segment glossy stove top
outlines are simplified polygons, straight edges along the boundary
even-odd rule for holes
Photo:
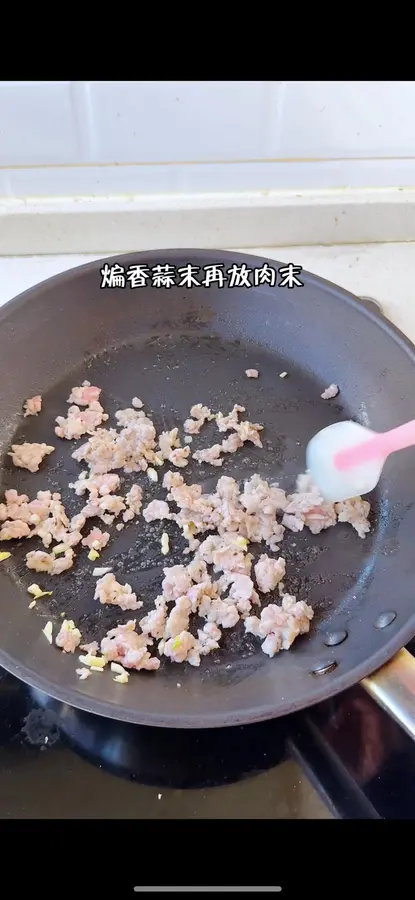
[[[358,687],[298,715],[246,727],[203,731],[170,731],[117,723],[74,710],[30,689],[0,669],[0,818],[304,818],[415,818],[415,743]]]

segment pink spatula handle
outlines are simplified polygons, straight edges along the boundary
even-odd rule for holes
[[[391,453],[411,446],[415,446],[415,419],[390,431],[372,437],[360,444],[337,453],[334,458],[334,463],[337,469],[344,470],[377,459],[385,458]]]

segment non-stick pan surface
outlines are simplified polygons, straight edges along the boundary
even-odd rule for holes
[[[54,418],[65,410],[70,387],[86,379],[102,388],[103,402],[108,413],[130,405],[132,396],[140,396],[159,430],[182,423],[194,403],[203,402],[216,410],[229,411],[235,402],[245,406],[250,420],[264,424],[262,451],[247,443],[236,455],[227,457],[221,470],[193,464],[183,471],[186,481],[197,481],[209,490],[223,473],[242,479],[256,472],[289,490],[305,465],[305,445],[314,432],[336,420],[352,418],[383,431],[414,417],[413,385],[415,354],[413,346],[393,327],[346,292],[317,277],[302,272],[303,287],[277,287],[107,288],[101,290],[100,260],[48,280],[6,305],[0,312],[0,430],[3,455],[13,441],[45,441],[57,447],[35,475],[13,468],[7,455],[3,457],[2,484],[33,496],[40,488],[61,491],[65,505],[74,513],[84,502],[66,487],[80,469],[71,457],[75,444],[53,437]],[[221,651],[206,658],[198,669],[165,661],[157,673],[135,673],[123,687],[104,675],[80,682],[75,674],[76,659],[49,646],[41,630],[48,618],[73,617],[86,638],[100,637],[114,624],[132,616],[93,601],[95,581],[86,553],[79,553],[74,569],[56,578],[39,577],[25,569],[26,542],[15,543],[0,573],[1,664],[24,681],[69,704],[113,718],[154,725],[180,727],[213,727],[268,719],[311,705],[352,685],[382,665],[415,634],[413,593],[415,513],[414,452],[404,451],[387,466],[379,489],[372,498],[372,531],[363,541],[349,525],[339,525],[318,535],[286,533],[282,547],[287,563],[286,589],[311,603],[316,613],[310,633],[270,661],[254,637],[244,635],[242,625],[225,634]],[[183,542],[174,527],[169,528],[172,553],[162,558],[159,539],[166,523],[145,524],[141,517],[120,533],[113,530],[112,540],[102,554],[98,565],[110,565],[149,605],[159,591],[163,566],[182,562]],[[125,255],[108,263],[180,266],[243,263],[254,268],[266,261],[233,253],[173,250]],[[26,588],[36,578],[54,594],[29,612]],[[44,396],[43,412],[38,418],[21,418],[22,402],[37,392]],[[140,473],[147,501],[166,493]],[[321,391],[334,381],[342,388],[336,400],[322,401]],[[214,426],[205,427],[196,446],[206,446],[216,441]],[[386,628],[377,627],[381,613],[397,613]],[[260,369],[259,380],[248,380],[243,373],[248,366]]]

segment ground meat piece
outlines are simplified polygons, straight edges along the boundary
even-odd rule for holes
[[[253,368],[245,370],[245,373],[248,378],[258,378],[259,374],[258,370]]]
[[[54,562],[51,573],[52,575],[56,575],[60,574],[65,571],[69,570],[73,566],[74,554],[73,549],[71,548],[66,550],[64,554],[55,559]]]
[[[216,492],[219,497],[223,499],[236,501],[239,496],[239,487],[237,483],[234,478],[226,476],[221,476],[217,482],[216,488]]]
[[[137,600],[136,594],[132,592],[132,588],[129,584],[121,585],[116,579],[113,573],[108,573],[97,581],[95,590],[94,599],[103,604],[119,605],[122,610],[134,610],[142,607],[143,602]]]
[[[169,568],[167,567],[163,569],[164,576],[165,576],[162,582],[162,589],[163,595],[167,602],[175,601],[180,597],[186,594],[192,585],[192,580],[185,566],[181,565],[176,565]]]
[[[70,523],[64,507],[61,501],[61,495],[55,492],[50,498],[47,518],[43,518],[35,528],[33,534],[40,537],[45,547],[49,547],[53,540],[68,546],[73,546],[80,542],[81,536],[79,532],[75,528],[69,535]]]
[[[170,491],[173,488],[179,487],[184,484],[184,480],[180,473],[171,471],[167,471],[164,476],[163,481],[163,487]]]
[[[333,504],[326,502],[308,475],[302,475],[297,478],[296,492],[288,496],[282,523],[286,527],[292,531],[299,532],[306,525],[313,534],[317,534],[326,529],[336,524],[336,512]]]
[[[261,512],[265,514],[273,515],[286,509],[287,503],[285,492],[276,485],[270,485],[257,474],[255,474],[249,480],[245,481],[243,491],[241,495],[241,503],[249,514]]]
[[[31,416],[35,416],[39,414],[41,410],[42,406],[42,399],[41,395],[36,395],[31,398],[27,399],[24,404],[24,417]]]
[[[262,554],[254,567],[255,574],[259,590],[263,593],[267,593],[274,590],[279,582],[283,579],[286,569],[285,560],[281,557],[277,559],[271,558],[266,554]]]
[[[114,429],[107,429],[99,428],[86,443],[77,448],[72,455],[75,460],[79,462],[85,461],[88,465],[92,474],[104,474],[109,472],[115,468],[122,468],[123,460],[122,454],[117,454],[117,446],[116,441],[118,434]]]
[[[214,417],[209,408],[200,403],[193,406],[190,411],[190,415],[192,418],[187,419],[184,424],[184,431],[190,435],[198,434],[206,421],[210,420]]]
[[[206,655],[212,651],[212,650],[219,649],[219,642],[222,636],[221,631],[216,624],[212,622],[209,622],[204,625],[203,629],[198,629],[198,638],[200,646],[200,655]]]
[[[82,545],[87,547],[93,550],[100,551],[107,545],[111,535],[107,532],[103,532],[98,528],[94,528],[82,541]]]
[[[80,645],[80,649],[86,653],[92,656],[96,655],[99,649],[99,645],[97,641],[93,641],[86,644]]]
[[[206,619],[211,609],[212,602],[220,598],[220,589],[218,581],[212,582],[211,577],[207,574],[204,580],[191,586],[186,593],[187,598],[190,600],[192,613],[197,613]]]
[[[139,515],[141,510],[142,505],[143,489],[138,485],[134,484],[128,492],[125,499],[128,509],[123,514],[123,522],[131,521],[134,517]]]
[[[145,414],[142,410],[138,410],[133,408],[125,408],[127,409],[120,410],[115,413],[115,417],[118,425],[123,427],[146,418]]]
[[[365,538],[366,533],[370,531],[370,524],[367,518],[370,512],[370,503],[359,497],[336,503],[335,508],[339,522],[349,522],[356,531],[360,538]]]
[[[234,426],[234,428],[242,443],[249,442],[253,443],[256,447],[262,448],[262,443],[260,439],[259,432],[263,430],[263,426],[259,424],[254,424],[247,421],[244,421]]]
[[[125,509],[125,504],[122,497],[115,495],[106,495],[95,500],[90,501],[81,511],[81,515],[87,518],[99,517],[105,524],[112,524],[113,520]]]
[[[203,560],[199,559],[194,559],[187,567],[187,571],[190,577],[195,583],[199,583],[203,581],[207,575],[207,568],[206,564]]]
[[[28,470],[33,473],[37,472],[44,458],[54,452],[55,448],[44,443],[32,443],[26,442],[19,445],[12,445],[11,451],[8,455],[12,456],[12,461],[14,465]]]
[[[49,491],[38,491],[35,500],[29,502],[28,507],[30,514],[30,520],[31,524],[39,525],[43,521],[45,521],[50,514],[56,518],[56,508],[55,501],[60,499],[60,494],[53,494]]]
[[[58,437],[69,440],[74,440],[78,439],[85,434],[92,434],[108,417],[100,403],[94,400],[86,409],[81,410],[79,406],[74,405],[69,408],[67,417],[59,416],[56,419],[57,425],[55,428],[55,432]]]
[[[27,523],[21,520],[17,519],[12,521],[6,521],[0,531],[0,541],[7,540],[20,539],[28,537],[31,533],[30,529]]]
[[[79,645],[81,641],[81,633],[78,628],[75,627],[75,623],[71,620],[65,620],[63,622],[55,640],[56,645],[62,649],[65,653],[73,653]]]
[[[70,530],[80,531],[85,526],[86,520],[85,516],[80,514],[76,514],[70,521],[70,525],[69,526]]]
[[[249,441],[261,448],[263,446],[258,433],[262,430],[263,426],[244,421],[240,423],[235,422],[232,426],[236,433],[231,435],[220,444],[215,444],[210,447],[194,452],[193,457],[199,464],[203,462],[215,466],[220,466],[224,463],[221,457],[221,453],[234,453],[243,446],[244,442]],[[227,428],[221,428],[222,432]]]
[[[294,533],[302,532],[305,522],[304,517],[300,514],[289,514],[285,513],[282,520],[283,526]]]
[[[327,388],[325,389],[321,395],[322,399],[331,399],[335,397],[339,394],[339,389],[338,385],[334,384],[332,384]]]
[[[143,517],[147,523],[157,520],[169,519],[171,516],[169,507],[166,501],[153,500],[143,509]]]
[[[190,454],[190,446],[184,447],[179,447],[171,451],[168,457],[169,462],[173,465],[177,466],[178,468],[182,468],[188,465],[188,458]]]
[[[208,565],[213,564],[214,572],[235,573],[250,575],[251,565],[252,556],[246,553],[247,545],[248,541],[236,533],[229,533],[219,536],[210,536],[201,543],[197,553],[197,558],[205,561]]]
[[[56,560],[54,556],[43,551],[30,551],[26,556],[27,567],[38,572],[46,572],[51,575],[52,573],[53,566]]]
[[[153,642],[149,636],[144,634],[138,634],[135,629],[136,624],[135,619],[108,631],[106,636],[101,640],[101,652],[107,657],[108,661],[118,662],[126,668],[141,670],[155,670],[159,668],[161,662],[155,657],[151,657],[147,649]]]
[[[163,654],[174,662],[181,663],[187,660],[189,655],[190,651],[197,647],[197,639],[192,634],[187,631],[182,631],[180,634],[167,640],[164,646]]]
[[[209,610],[205,612],[205,608],[201,606],[199,610],[201,615],[207,618],[208,622],[213,622],[222,627],[223,628],[233,628],[239,620],[240,616],[236,605],[226,602],[221,599],[212,600]]]
[[[5,503],[0,503],[0,522],[3,522],[9,519],[12,520],[18,519],[26,522],[30,522],[30,512],[28,508],[29,497],[25,494],[19,495],[16,490],[11,489],[5,492]]]
[[[310,623],[314,613],[311,607],[303,601],[296,601],[295,597],[285,594],[282,599],[281,606],[270,604],[261,612],[260,618],[254,616],[248,617],[245,621],[245,631],[264,639],[261,648],[263,652],[272,657],[281,650],[288,650],[298,635],[307,633],[310,628]]]
[[[199,464],[206,463],[215,466],[222,466],[223,461],[220,457],[222,450],[221,444],[215,444],[210,447],[197,451],[193,453],[193,457]]]
[[[72,456],[79,462],[85,460],[89,467],[92,474],[102,474],[122,468],[127,474],[138,471],[145,471],[148,467],[148,461],[155,462],[156,432],[154,426],[150,419],[143,417],[124,426],[119,433],[116,429],[106,429],[98,428],[85,444],[75,450]]]
[[[231,587],[229,593],[229,600],[233,601],[239,613],[244,617],[249,614],[253,601],[256,605],[258,602],[258,595],[254,589],[254,586],[251,578],[244,574],[233,574]]]
[[[84,381],[82,386],[78,387],[73,387],[67,402],[73,404],[80,406],[85,406],[90,405],[94,402],[98,401],[101,393],[101,389],[95,386],[91,386],[88,381]]]
[[[185,596],[180,596],[176,601],[166,620],[165,631],[163,637],[166,639],[174,637],[184,631],[187,631],[189,627],[189,619],[191,611],[191,601]]]
[[[73,564],[74,553],[72,549],[68,549],[63,556],[56,557],[52,554],[47,553],[43,551],[31,551],[26,556],[26,563],[28,568],[40,572],[46,572],[52,575],[57,575],[71,568]]]
[[[69,484],[70,488],[74,489],[77,496],[82,496],[87,490],[91,500],[96,499],[100,496],[104,496],[116,491],[120,484],[120,477],[116,474],[111,474],[93,475],[89,477],[87,472],[82,472],[76,482]]]
[[[174,448],[180,448],[180,441],[178,437],[178,428],[174,428],[174,429],[167,431],[161,433],[158,440],[158,446],[163,459],[168,460],[171,453]]]
[[[176,487],[173,487],[169,496],[175,502],[182,508],[188,508],[190,509],[197,508],[199,500],[202,494],[202,489],[201,485],[194,484],[190,485],[184,483],[182,478],[182,484]]]
[[[230,454],[234,453],[243,446],[243,442],[240,437],[237,433],[233,433],[223,440],[221,444],[221,448],[223,453],[228,453]]]
[[[140,620],[139,624],[144,634],[149,634],[157,639],[162,639],[164,635],[167,613],[167,606],[166,601],[162,595],[156,598],[154,605],[156,607],[150,611],[147,615]]]
[[[183,427],[185,432],[189,436],[195,435],[199,433],[204,423],[204,420],[197,420],[190,418],[185,420]]]
[[[216,421],[219,432],[225,432],[229,430],[235,429],[235,426],[238,425],[238,414],[246,411],[245,407],[235,404],[231,412],[225,417],[220,411],[216,417]]]

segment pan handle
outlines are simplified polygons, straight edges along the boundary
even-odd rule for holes
[[[402,648],[388,663],[371,675],[361,681],[361,685],[370,696],[408,733],[411,738],[415,740],[415,659],[408,650]],[[385,315],[379,302],[370,297],[360,297],[361,302],[370,309],[375,308],[381,317]]]
[[[363,679],[360,683],[365,690],[382,708],[388,712],[399,725],[415,740],[415,659],[408,650],[402,649],[386,664],[371,675]]]

